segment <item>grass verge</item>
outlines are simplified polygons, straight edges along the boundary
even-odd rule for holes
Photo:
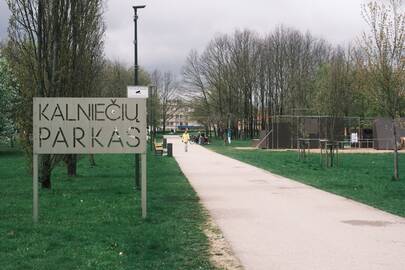
[[[0,151],[0,270],[29,269],[164,269],[214,269],[209,259],[208,241],[203,231],[206,218],[202,210],[197,196],[178,167],[174,159],[148,154],[148,189],[149,216],[145,221],[141,219],[140,192],[134,190],[133,167],[134,157],[130,155],[96,155],[97,167],[90,168],[86,156],[81,159],[78,166],[79,177],[67,178],[64,167],[57,167],[53,175],[53,190],[40,190],[40,223],[34,227],[31,220],[32,202],[32,178],[28,175],[23,154],[11,151]]]
[[[320,189],[346,197],[401,216],[405,217],[405,172],[401,174],[401,168],[405,171],[405,155],[400,154],[400,181],[392,181],[393,163],[393,154],[339,154],[340,164],[339,168],[322,168],[320,165],[320,159],[319,154],[310,154],[309,158],[305,161],[299,161],[297,152],[293,151],[279,152],[264,150],[247,150],[235,149],[235,146],[250,146],[250,141],[237,141],[230,146],[224,146],[223,141],[213,141],[213,143],[207,147],[219,153],[269,171],[315,187]]]

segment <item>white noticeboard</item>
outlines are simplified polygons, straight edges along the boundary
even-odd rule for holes
[[[146,86],[127,86],[127,97],[130,98],[137,98],[144,99],[148,98],[148,94],[149,88]]]
[[[351,143],[358,143],[358,133],[351,133]]]

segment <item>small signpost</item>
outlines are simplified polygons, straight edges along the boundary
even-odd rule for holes
[[[130,99],[143,99],[145,102],[145,107],[146,105],[146,99],[148,98],[149,94],[149,87],[145,86],[127,86],[127,97]],[[143,154],[141,157],[141,193],[142,201],[142,209],[146,209],[146,197],[147,195],[146,190],[147,185],[146,181],[146,177],[142,177],[147,174],[146,173],[147,168],[146,165],[146,154]],[[138,186],[139,184],[138,179],[139,175],[137,176],[136,174],[136,180]],[[136,166],[136,173],[138,173],[139,167],[140,166]],[[145,117],[147,114],[147,112],[145,108]],[[145,139],[147,142],[147,135],[145,135]],[[142,215],[146,217],[146,212]],[[146,127],[145,125],[145,129],[146,131]]]
[[[33,221],[38,222],[38,154],[96,154],[105,153],[109,154],[136,153],[141,154],[142,170],[141,196],[142,200],[142,217],[145,218],[147,213],[146,196],[146,99],[110,98],[34,98],[33,107]]]
[[[135,85],[137,86],[127,86],[127,97],[130,98],[135,98],[146,99],[148,98],[148,94],[149,88],[145,86],[141,86]],[[139,154],[135,154],[135,178],[136,188],[139,188],[139,178],[140,180],[139,174],[139,170],[141,170],[139,163]]]
[[[150,87],[144,86],[127,86],[127,97],[130,98],[148,98],[149,88]]]

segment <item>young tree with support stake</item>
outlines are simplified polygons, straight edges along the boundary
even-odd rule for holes
[[[362,47],[365,58],[363,65],[372,84],[371,93],[376,101],[381,112],[392,119],[394,154],[394,172],[393,179],[399,180],[398,163],[398,151],[396,121],[404,112],[405,90],[404,84],[405,80],[405,64],[403,60],[405,52],[405,23],[404,0],[390,0],[388,5],[374,1],[363,6],[363,16],[370,29],[370,33],[364,33],[362,39]]]

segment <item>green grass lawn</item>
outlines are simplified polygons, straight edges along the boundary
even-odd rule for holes
[[[23,154],[17,152],[1,149],[0,154],[0,270],[29,269],[151,269],[155,270],[164,269],[170,270],[189,269],[215,269],[209,261],[208,242],[203,230],[206,218],[195,193],[178,167],[174,159],[148,155],[149,191],[149,216],[145,221],[141,219],[140,192],[134,190],[133,167],[134,155],[96,155],[97,168],[90,168],[86,156],[80,160],[78,168],[79,177],[67,178],[64,167],[58,167],[53,174],[53,190],[40,190],[40,223],[35,227],[31,220],[32,206],[32,178],[28,175]]]
[[[217,152],[272,172],[327,191],[350,198],[398,215],[405,217],[405,155],[400,155],[400,181],[392,181],[393,154],[339,154],[340,164],[339,168],[322,168],[320,165],[320,159],[319,154],[311,154],[306,161],[298,161],[298,153],[294,151],[278,152],[262,150],[241,150],[235,149],[235,146],[250,146],[250,141],[237,141],[230,146],[224,146],[223,142],[219,141],[214,141],[207,147]]]

